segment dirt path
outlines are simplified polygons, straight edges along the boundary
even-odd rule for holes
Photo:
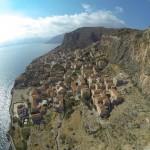
[[[58,121],[57,127],[56,130],[56,135],[55,139],[56,145],[57,150],[61,150],[60,145],[60,130],[62,126],[64,118],[65,115],[62,116],[60,115],[57,121]]]

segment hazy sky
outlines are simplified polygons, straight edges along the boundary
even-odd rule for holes
[[[147,28],[150,24],[150,0],[0,0],[0,43],[9,42],[7,41],[16,40],[21,38],[44,37],[51,37],[61,33],[68,32],[75,29],[79,27],[88,26],[95,26],[118,27],[127,27],[138,28],[142,29]]]

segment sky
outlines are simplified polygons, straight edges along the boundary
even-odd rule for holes
[[[87,26],[101,26],[118,28],[123,27],[127,27],[140,29],[144,29],[150,27],[150,0],[0,0],[0,43],[6,43],[11,41],[16,40],[27,38],[32,38],[41,37],[39,38],[51,37],[74,30],[77,28]]]

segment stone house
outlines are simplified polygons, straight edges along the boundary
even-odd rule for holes
[[[26,120],[24,119],[28,119],[29,118],[28,109],[25,105],[21,105],[21,104],[17,106],[17,113],[19,118],[22,123]]]
[[[128,83],[128,80],[117,76],[118,77],[114,77],[113,80],[113,84],[116,86],[120,86],[124,85]]]
[[[100,116],[101,113],[101,109],[103,105],[103,101],[100,95],[94,95],[92,99],[93,99],[93,105],[95,106],[96,110]]]
[[[48,97],[53,97],[54,95],[54,91],[52,87],[50,87],[46,90]]]
[[[71,86],[74,97],[76,93],[77,92],[78,84],[76,81],[71,81]]]
[[[40,125],[42,121],[42,117],[41,113],[34,113],[36,114],[31,114],[31,118],[34,125]]]
[[[112,103],[113,103],[118,100],[119,96],[119,94],[117,90],[118,89],[111,87],[113,88],[109,89],[110,97]]]
[[[87,85],[82,85],[81,88],[81,97],[84,97],[82,96],[87,95],[89,98],[91,96],[91,92]]]
[[[114,86],[113,81],[113,80],[108,77],[104,77],[104,84],[106,88],[106,91],[110,91],[108,90],[112,88],[110,87]]]
[[[114,105],[118,105],[122,103],[123,101],[124,103],[124,99],[121,97],[120,96],[119,91],[118,93],[117,89],[112,87],[109,91],[110,93],[110,99],[112,104]]]
[[[57,95],[57,96],[53,98],[53,106],[57,112],[62,113],[60,112],[64,111],[64,99],[63,95]]]
[[[102,118],[107,117],[109,116],[111,109],[111,102],[107,96],[95,95],[93,97],[93,104],[95,107],[98,113]]]

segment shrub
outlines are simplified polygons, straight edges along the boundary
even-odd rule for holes
[[[22,141],[16,145],[16,150],[27,150],[27,145],[26,141],[22,140],[24,141]]]
[[[13,123],[17,123],[18,122],[18,118],[17,117],[13,117]]]
[[[52,116],[53,114],[49,112],[50,113],[47,113],[44,117],[45,122],[48,123],[52,120]]]
[[[30,128],[28,127],[24,128],[22,130],[22,136],[24,140],[28,140],[30,135]]]
[[[66,140],[66,138],[67,138],[65,134],[62,134],[60,137],[62,144],[65,144]]]
[[[64,106],[65,118],[68,119],[74,111],[73,106],[75,106],[75,100],[70,98],[66,99],[64,102]]]
[[[88,106],[89,109],[91,109],[91,97],[89,93],[84,93],[82,97],[82,100],[85,105]]]
[[[18,124],[22,129],[23,126],[23,122],[22,124],[21,120],[18,119]]]

